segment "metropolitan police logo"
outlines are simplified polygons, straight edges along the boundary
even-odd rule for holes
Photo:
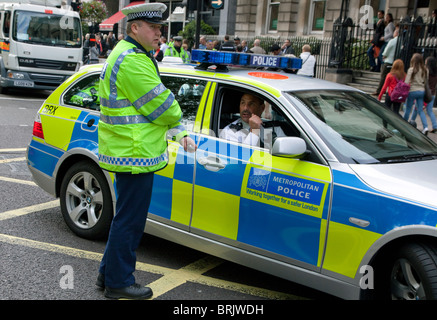
[[[253,168],[251,168],[251,170],[248,181],[247,187],[253,189],[265,192],[267,187],[270,172],[264,170]]]

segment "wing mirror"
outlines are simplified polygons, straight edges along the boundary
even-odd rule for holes
[[[298,137],[277,137],[274,142],[272,150],[272,154],[276,156],[288,157],[293,158],[297,158],[307,153],[307,149],[306,142],[302,138]]]

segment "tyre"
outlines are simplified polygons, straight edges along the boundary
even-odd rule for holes
[[[437,251],[435,246],[427,243],[411,243],[403,246],[396,251],[392,259],[390,281],[390,287],[391,299],[396,300],[437,300]]]
[[[65,221],[69,228],[78,236],[88,239],[99,239],[107,236],[113,216],[113,207],[110,190],[106,179],[101,169],[97,166],[89,162],[82,161],[73,165],[66,173],[61,183],[60,196],[60,202],[62,214]]]

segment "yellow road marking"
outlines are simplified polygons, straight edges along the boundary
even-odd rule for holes
[[[154,293],[152,300],[180,286],[187,282],[192,282],[232,291],[274,300],[295,300],[304,298],[289,294],[241,284],[229,281],[204,276],[203,274],[221,264],[224,260],[211,256],[207,256],[203,258],[179,269],[173,269],[136,261],[136,270],[163,275],[161,278],[149,284]],[[97,261],[101,261],[103,254],[69,247],[22,238],[4,234],[0,234],[0,242],[29,247],[33,248],[67,255],[83,259],[87,259]],[[55,200],[49,202],[30,206],[0,213],[0,221],[59,206],[59,200]],[[4,177],[0,177],[0,180],[11,182],[30,184],[35,185],[34,182]]]
[[[26,151],[26,148],[7,148],[3,149],[0,149],[0,152],[22,152]]]
[[[222,263],[223,260],[211,256],[207,256],[191,264],[180,269],[173,269],[149,264],[142,262],[137,262],[136,266],[136,270],[163,275],[161,278],[149,284],[154,293],[152,300],[189,281],[209,286],[233,291],[264,298],[278,300],[290,300],[303,299],[298,296],[240,284],[224,280],[215,279],[201,274],[212,269]],[[18,245],[51,252],[63,254],[83,259],[98,261],[102,259],[103,254],[59,245],[53,244],[22,238],[4,234],[0,234],[0,241],[14,245]]]
[[[0,221],[8,219],[13,218],[31,213],[59,206],[59,200],[55,200],[50,202],[49,202],[30,206],[18,209],[8,211],[1,213],[0,214]]]
[[[4,234],[0,234],[0,241],[11,244],[19,245],[36,249],[73,256],[74,257],[87,259],[97,261],[101,261],[103,254],[60,245],[48,243],[27,239]],[[163,274],[173,271],[173,269],[152,265],[140,262],[137,262],[137,270],[147,271],[152,273]],[[138,264],[140,264],[139,269]]]
[[[4,177],[0,176],[0,180],[8,182],[12,182],[17,183],[31,185],[36,186],[36,185],[33,181],[18,179],[11,178],[7,177]]]
[[[174,288],[175,288],[189,281],[193,282],[197,282],[199,278],[203,277],[202,274],[214,268],[222,263],[223,261],[219,259],[215,258],[211,256],[207,256],[178,270],[175,270],[167,274],[163,277],[148,285],[153,291],[153,299],[158,297]]]

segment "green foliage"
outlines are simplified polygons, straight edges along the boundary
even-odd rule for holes
[[[186,27],[181,31],[179,31],[178,35],[181,36],[189,41],[189,47],[192,47],[194,43],[196,30],[196,20],[193,20],[184,26]],[[216,34],[213,28],[202,20],[201,21],[201,27],[200,34],[203,35],[214,35]]]
[[[107,18],[108,12],[104,1],[94,0],[90,2],[83,2],[79,11],[80,17],[81,17],[83,34],[88,33],[88,23],[91,23],[93,25],[100,23]]]
[[[358,39],[354,39],[349,43],[345,45],[345,55],[347,59],[347,64],[349,68],[359,70],[366,70],[369,64],[369,60],[367,55],[367,51],[369,47],[368,41],[362,41]]]
[[[292,39],[292,45],[296,56],[300,56],[302,52],[302,47],[306,44],[310,45],[311,49],[311,54],[316,55],[320,54],[321,46],[321,40],[315,37],[297,37]]]

